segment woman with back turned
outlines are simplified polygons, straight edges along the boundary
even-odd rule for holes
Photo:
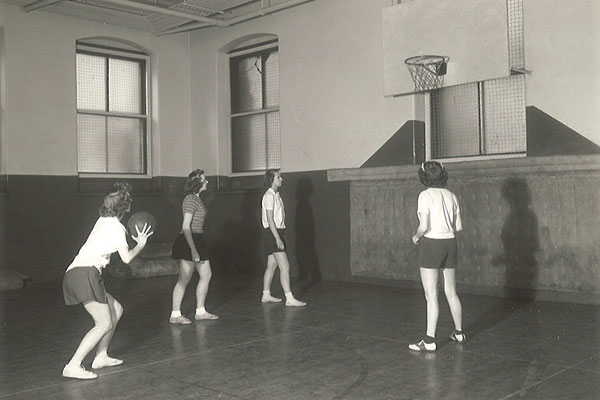
[[[418,264],[427,304],[427,325],[425,337],[417,343],[409,345],[409,349],[415,351],[436,351],[435,337],[439,313],[438,292],[438,277],[441,269],[444,279],[444,289],[455,327],[449,339],[461,343],[466,341],[466,337],[462,330],[462,309],[460,300],[456,292],[456,276],[457,244],[454,232],[462,231],[462,225],[458,200],[455,194],[446,189],[448,175],[445,169],[439,162],[429,161],[422,164],[418,172],[419,180],[428,188],[419,194],[417,214],[419,221],[418,229],[412,238],[413,243],[419,246]]]
[[[109,262],[111,253],[118,252],[123,262],[128,264],[145,247],[148,237],[153,233],[150,226],[146,225],[140,230],[136,225],[136,236],[131,237],[138,244],[130,250],[126,238],[126,229],[120,221],[130,210],[132,201],[130,193],[131,187],[125,183],[116,183],[111,191],[107,193],[99,210],[100,215],[86,241],[75,258],[66,270],[63,280],[63,289],[65,304],[70,305],[82,304],[94,321],[94,327],[86,333],[68,364],[64,367],[62,375],[69,378],[84,379],[97,379],[97,374],[84,368],[82,362],[95,346],[96,354],[92,364],[93,370],[123,364],[122,360],[107,356],[108,348],[117,325],[123,313],[123,307],[113,296],[106,291],[101,273]]]

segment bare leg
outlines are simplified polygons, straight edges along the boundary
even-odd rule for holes
[[[218,316],[207,312],[205,309],[205,300],[207,296],[210,281],[212,276],[212,272],[210,264],[210,261],[206,260],[196,264],[196,268],[199,274],[199,280],[198,284],[196,288],[196,312],[195,319],[218,319]]]
[[[455,327],[455,330],[462,331],[462,308],[461,303],[456,291],[455,269],[453,268],[451,269],[443,269],[444,279],[444,288],[446,297],[448,302]]]
[[[172,311],[181,311],[181,306],[186,289],[192,277],[194,269],[195,264],[191,261],[184,260],[180,260],[180,267],[178,280],[173,290],[172,299]]]
[[[275,271],[278,265],[276,260],[273,254],[269,254],[267,257],[267,266],[263,278],[263,293],[262,297],[261,302],[266,303],[277,302],[281,302],[281,299],[275,297],[270,294],[270,290]]]
[[[438,291],[437,284],[438,286],[438,279],[439,273],[438,269],[420,268],[420,273],[427,303],[427,329],[426,333],[428,336],[435,337],[435,336],[439,314]]]
[[[107,293],[107,298],[110,314],[112,327],[101,339],[96,350],[96,356],[92,363],[92,368],[96,369],[113,366],[121,365],[123,361],[115,358],[109,357],[107,353],[109,345],[116,329],[116,327],[123,313],[123,307],[113,296]]]
[[[289,261],[285,252],[277,252],[273,254],[279,267],[280,277],[280,282],[285,294],[286,298],[286,306],[304,306],[307,304],[294,298],[291,291],[290,278],[290,268]]]
[[[111,313],[108,304],[99,303],[95,301],[90,301],[83,304],[85,309],[90,315],[94,321],[94,327],[88,331],[81,341],[73,356],[69,362],[64,368],[62,374],[65,377],[80,379],[92,379],[97,378],[97,374],[86,370],[82,365],[83,360],[100,341],[106,335],[112,330]]]
[[[277,262],[273,254],[269,254],[267,258],[267,265],[263,278],[263,291],[270,291],[271,286],[274,275],[275,270],[277,267]]]
[[[73,365],[81,365],[82,361],[100,341],[103,337],[111,332],[112,328],[112,322],[111,315],[108,304],[99,303],[95,301],[91,301],[84,304],[85,310],[90,314],[94,321],[94,327],[88,331],[81,341],[75,353],[69,363]]]

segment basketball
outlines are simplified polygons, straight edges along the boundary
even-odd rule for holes
[[[136,225],[139,231],[143,229],[145,224],[151,227],[151,231],[156,232],[157,224],[156,226],[156,221],[155,217],[151,214],[147,212],[141,211],[142,212],[137,212],[130,216],[127,223],[127,227],[129,232],[131,236],[137,236]]]

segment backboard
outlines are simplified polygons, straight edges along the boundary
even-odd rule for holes
[[[432,54],[449,57],[446,74],[444,78],[444,87],[502,77],[510,75],[508,41],[508,32],[507,5],[505,0],[457,0],[451,1],[429,0],[403,0],[400,4],[382,9],[384,85],[384,95],[390,96],[416,93],[415,85],[405,64],[406,59],[413,56]]]

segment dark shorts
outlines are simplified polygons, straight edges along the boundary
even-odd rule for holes
[[[191,254],[191,250],[187,242],[183,233],[180,233],[177,237],[173,245],[172,250],[172,258],[181,260],[194,261]],[[197,251],[200,257],[201,262],[209,259],[208,246],[206,242],[205,237],[203,233],[192,233],[192,237]]]
[[[456,238],[446,239],[434,239],[423,237],[419,245],[418,266],[422,268],[430,268],[434,269],[441,268],[455,268],[457,261],[457,245]]]
[[[285,251],[287,249],[287,245],[285,235],[285,229],[276,229],[280,237],[284,244],[284,249],[282,250],[277,247],[277,243],[275,238],[269,228],[264,228],[263,231],[263,239],[262,237],[264,254],[269,255],[273,253]]]
[[[66,305],[75,305],[86,302],[92,301],[107,304],[107,294],[100,271],[95,267],[90,267],[75,267],[66,272],[63,281],[63,290],[64,300]]]

